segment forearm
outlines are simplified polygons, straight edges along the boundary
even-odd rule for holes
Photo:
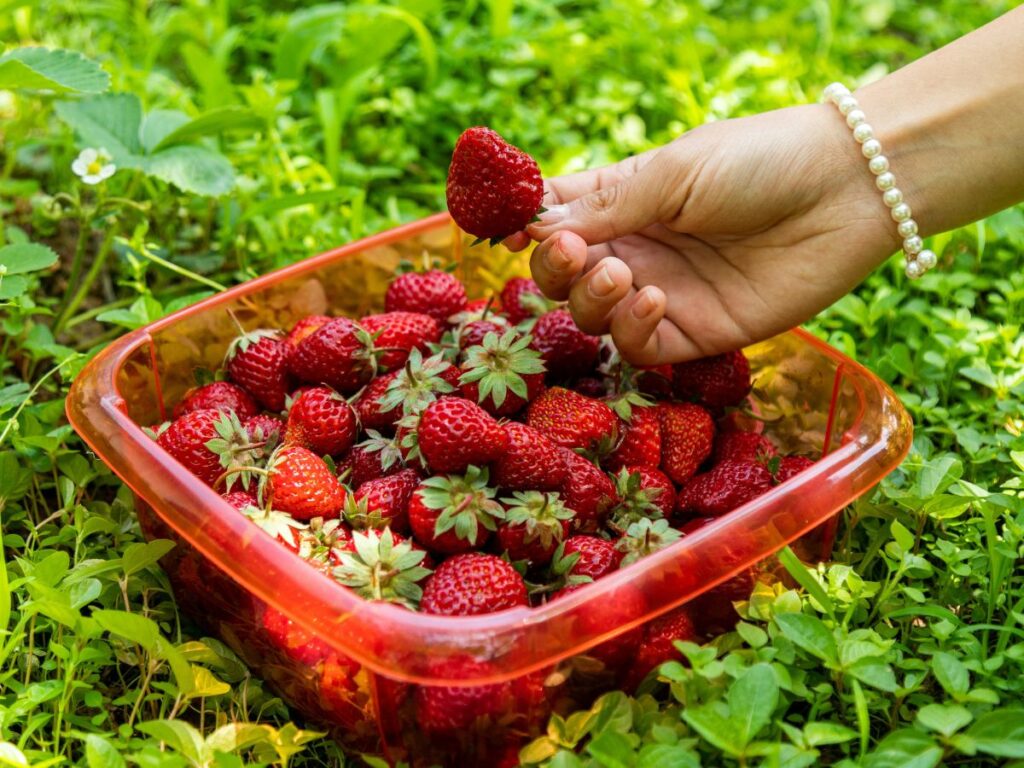
[[[1024,7],[1020,7],[961,39],[856,92],[857,97],[884,149],[906,201],[910,204],[922,234],[926,236],[964,225],[1024,200]]]

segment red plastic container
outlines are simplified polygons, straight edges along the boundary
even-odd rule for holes
[[[92,361],[73,385],[67,406],[70,422],[92,449],[134,490],[145,534],[174,539],[180,545],[163,561],[182,606],[230,645],[304,715],[328,726],[349,747],[398,759],[464,765],[507,759],[545,724],[549,712],[571,709],[621,681],[620,671],[603,667],[587,651],[707,591],[793,543],[807,560],[828,555],[835,513],[890,472],[907,452],[912,434],[908,416],[888,387],[861,366],[801,330],[793,331],[746,349],[756,381],[751,399],[773,440],[785,450],[822,458],[809,470],[675,544],[551,604],[476,617],[445,617],[414,613],[394,605],[364,601],[294,556],[166,454],[141,428],[161,421],[192,382],[193,367],[217,368],[236,329],[228,310],[246,327],[288,327],[299,317],[314,313],[360,315],[381,307],[385,287],[401,259],[417,261],[425,255],[456,259],[471,294],[483,295],[526,267],[525,258],[499,248],[469,247],[443,214],[336,249],[239,286],[118,339]],[[421,709],[447,699],[469,701],[477,719],[429,730]],[[587,620],[614,605],[614,622]]]

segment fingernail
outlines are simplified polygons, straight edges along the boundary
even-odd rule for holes
[[[570,256],[563,251],[559,243],[554,243],[544,257],[544,264],[551,272],[561,272],[567,269],[571,262]]]
[[[602,267],[589,282],[589,290],[592,295],[597,298],[601,298],[611,293],[615,288],[615,283],[609,273],[607,267]]]
[[[647,293],[641,293],[637,298],[632,308],[631,312],[634,318],[641,321],[651,315],[655,308],[655,303]]]
[[[566,218],[568,210],[568,205],[562,204],[553,204],[546,207],[546,210],[538,215],[539,223],[544,226],[556,224]]]

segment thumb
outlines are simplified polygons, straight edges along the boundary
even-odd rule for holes
[[[557,232],[567,230],[579,235],[590,245],[606,242],[633,233],[659,221],[666,203],[668,190],[667,174],[656,169],[657,163],[650,162],[634,175],[618,182],[580,196],[564,204],[551,205],[526,231],[535,239],[543,240]]]

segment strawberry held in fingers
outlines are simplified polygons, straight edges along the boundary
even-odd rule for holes
[[[566,478],[568,469],[562,449],[532,427],[515,422],[508,422],[504,427],[508,439],[507,448],[504,454],[492,464],[491,474],[494,484],[507,490],[528,490],[551,491],[560,489]]]
[[[395,311],[363,317],[359,324],[374,337],[375,348],[379,351],[378,365],[382,371],[393,370],[403,366],[413,348],[425,353],[431,344],[440,341],[442,330],[441,324],[431,315],[418,312]]]
[[[292,403],[289,412],[285,438],[288,443],[305,446],[318,455],[341,455],[350,449],[355,441],[358,429],[355,412],[346,400],[330,387],[307,387]]]
[[[260,409],[251,394],[236,384],[224,381],[216,381],[190,389],[173,410],[173,417],[176,419],[188,413],[205,410],[233,412],[243,421],[257,414]]]
[[[307,335],[292,351],[288,359],[289,369],[296,378],[305,383],[326,385],[345,395],[354,393],[374,376],[376,367],[373,343],[369,334],[357,324],[346,318],[335,318],[320,326]]]
[[[486,470],[470,466],[465,475],[437,476],[423,481],[414,491],[410,499],[408,510],[409,523],[416,540],[431,551],[446,554],[460,553],[481,548],[496,528],[496,520],[504,518],[504,508],[495,499],[495,491],[488,486],[488,474]]]
[[[497,241],[524,229],[540,212],[544,192],[541,174],[536,162],[526,153],[508,143],[497,133],[489,128],[478,126],[465,130],[456,143],[448,173],[446,191],[448,210],[459,227],[481,240]]]
[[[276,412],[284,410],[287,395],[291,388],[291,379],[287,365],[290,348],[282,339],[282,334],[278,331],[265,329],[248,332],[233,340],[226,355],[226,367],[231,380],[244,388],[255,397],[265,409]]]
[[[739,405],[751,391],[751,382],[749,362],[741,350],[728,353],[677,364],[674,367],[674,386],[676,394],[681,398],[698,401],[710,408],[716,409]]]
[[[500,457],[506,449],[507,439],[504,429],[492,416],[479,406],[463,398],[444,396],[427,406],[418,422],[418,444],[420,452],[433,472],[462,472],[472,465],[483,466]]]
[[[701,464],[707,459],[711,452],[715,433],[714,423],[709,413],[699,406],[687,403],[662,403],[657,406],[662,440],[662,455],[661,468],[676,484],[682,484],[695,475]]]
[[[385,296],[385,308],[387,312],[409,312],[424,313],[443,323],[450,317],[463,311],[467,304],[465,288],[455,276],[442,270],[433,269],[425,272],[409,272],[396,277],[388,286]]]
[[[498,540],[500,548],[506,552],[512,561],[527,561],[530,566],[543,565],[550,561],[555,551],[568,534],[569,524],[575,513],[564,506],[556,493],[541,493],[537,491],[519,491],[513,497],[501,499],[506,509],[503,522],[498,526]]]
[[[512,416],[543,390],[545,368],[538,352],[530,347],[531,337],[520,335],[514,330],[509,330],[500,336],[492,333],[486,335],[481,344],[466,350],[460,379],[462,394],[495,416]]]
[[[544,434],[552,441],[562,447],[600,453],[606,453],[614,447],[618,438],[618,417],[607,404],[561,387],[551,387],[537,397],[528,407],[525,423]]]
[[[568,310],[556,309],[541,315],[531,329],[533,337],[533,346],[540,351],[551,374],[556,377],[582,376],[592,371],[597,364],[600,341],[599,337],[589,335],[579,329]]]
[[[317,517],[329,519],[338,517],[344,505],[346,493],[341,483],[323,460],[307,448],[291,445],[284,445],[270,458],[265,479],[266,495],[273,508],[290,514],[298,520],[305,521]]]

